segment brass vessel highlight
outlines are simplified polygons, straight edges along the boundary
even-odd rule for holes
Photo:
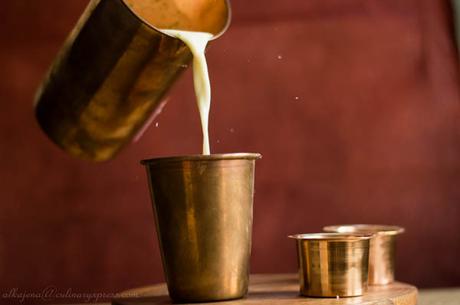
[[[251,250],[255,160],[261,158],[259,154],[243,154],[203,155],[154,159],[141,162],[146,167],[153,205],[165,276],[170,297],[176,302],[200,302],[217,301],[241,298],[247,293],[249,277],[249,262]]]
[[[176,79],[187,66],[192,58],[190,51],[183,42],[167,35],[158,30],[170,28],[210,32],[217,38],[228,28],[231,17],[229,0],[202,0],[198,1],[180,0],[91,0],[88,6],[55,60],[37,93],[35,104],[35,112],[38,123],[51,140],[73,156],[95,161],[103,161],[112,158],[127,143],[136,138],[161,110],[165,95]]]
[[[302,296],[321,297],[344,297],[361,296],[367,290],[368,270],[369,248],[369,242],[372,235],[360,234],[317,233],[315,234],[303,234],[288,236],[296,240],[299,266],[300,286],[300,292]]]
[[[369,285],[385,285],[393,282],[395,277],[395,254],[396,236],[404,232],[404,228],[396,226],[380,225],[356,224],[358,225],[344,225],[328,226],[323,229],[327,232],[373,234],[370,244],[369,261]]]

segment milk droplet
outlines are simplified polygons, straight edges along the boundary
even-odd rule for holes
[[[232,134],[233,133],[235,132],[234,128],[230,128],[229,130]]]
[[[276,57],[280,60],[284,58],[283,57],[282,55],[278,55],[278,57]]]
[[[297,96],[296,95],[295,100],[299,100],[299,97]]]
[[[156,122],[155,127],[158,128],[159,126],[159,122]]]

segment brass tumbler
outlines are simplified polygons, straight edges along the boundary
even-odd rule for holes
[[[260,158],[260,154],[238,153],[240,154],[202,155],[154,159],[141,161],[146,167],[153,205],[165,276],[170,297],[176,302],[200,302],[217,301],[241,298],[246,294],[248,289],[253,213],[254,180],[255,160]]]
[[[361,296],[367,290],[368,270],[369,242],[371,235],[359,234],[318,233],[314,234],[302,234],[289,236],[296,240],[299,266],[300,286],[300,292],[302,296],[319,297],[344,297]]]
[[[35,112],[38,123],[51,140],[71,155],[94,161],[103,161],[112,158],[125,144],[137,138],[153,119],[160,113],[165,102],[165,95],[176,79],[187,66],[192,58],[189,48],[181,41],[163,33],[160,29],[171,29],[209,32],[217,39],[227,28],[231,19],[229,0],[91,0],[87,8],[61,49],[37,93],[35,101]]]
[[[355,225],[342,225],[328,226],[323,229],[327,232],[350,233],[355,233],[374,234],[370,242],[369,265],[369,285],[385,285],[393,282],[395,277],[395,255],[396,237],[404,232],[404,228],[396,226],[384,225],[378,225],[359,224]]]

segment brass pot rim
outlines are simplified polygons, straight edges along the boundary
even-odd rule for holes
[[[357,233],[307,233],[303,234],[299,234],[289,235],[288,237],[292,239],[298,240],[325,241],[341,241],[346,242],[351,241],[368,240],[372,238],[373,234]]]
[[[364,233],[376,235],[381,236],[383,235],[388,236],[392,236],[401,234],[405,232],[405,229],[402,227],[394,225],[389,225],[367,224],[349,224],[347,225],[336,225],[326,226],[322,229],[326,232],[347,233]]]
[[[262,155],[258,153],[227,153],[225,154],[218,154],[204,155],[200,154],[179,156],[160,157],[156,158],[146,159],[139,162],[143,165],[153,165],[159,163],[163,164],[166,163],[170,163],[186,161],[209,161],[232,160],[243,160],[245,159],[250,160],[254,160],[261,159]]]
[[[133,15],[133,16],[139,20],[144,24],[150,28],[156,31],[172,38],[177,39],[177,38],[165,33],[156,27],[140,16],[124,1],[126,0],[120,0],[128,9]],[[225,0],[227,9],[227,18],[226,23],[219,33],[213,36],[211,40],[214,40],[218,38],[224,34],[230,26],[232,18],[232,10],[230,0]]]

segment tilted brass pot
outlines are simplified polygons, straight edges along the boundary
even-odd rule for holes
[[[103,161],[112,158],[126,144],[135,138],[143,129],[161,110],[165,95],[176,79],[190,62],[192,56],[186,45],[179,40],[162,33],[159,29],[172,28],[182,30],[204,31],[214,34],[214,39],[220,36],[227,28],[231,18],[229,0],[91,0],[87,8],[61,49],[36,95],[35,112],[38,123],[51,140],[73,156],[95,161]]]

